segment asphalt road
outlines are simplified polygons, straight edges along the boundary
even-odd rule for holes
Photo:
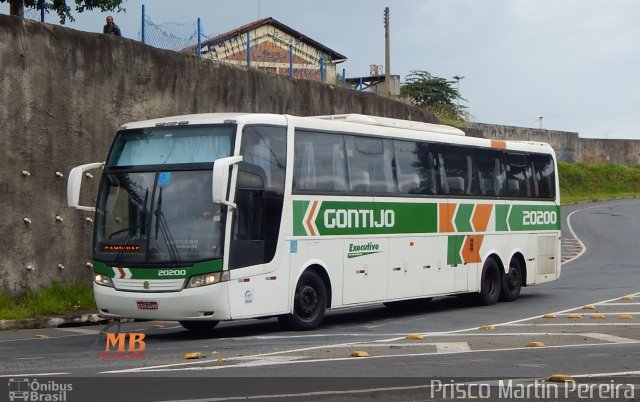
[[[105,340],[102,326],[0,332],[0,376],[9,379],[37,377],[39,384],[73,384],[64,396],[68,400],[160,400],[252,398],[279,400],[421,400],[466,399],[473,396],[516,400],[555,399],[563,400],[594,399],[622,400],[627,396],[640,399],[640,224],[640,200],[635,199],[563,207],[563,271],[559,281],[524,289],[518,301],[482,308],[455,297],[437,298],[429,303],[398,310],[377,306],[329,313],[321,329],[301,333],[282,330],[275,319],[222,323],[207,336],[197,336],[170,322],[138,322],[122,324],[122,331],[145,334],[146,350],[137,355],[104,356]],[[551,374],[571,374],[576,383],[545,383]],[[17,383],[1,382],[0,398]],[[185,359],[185,353],[200,353],[201,359]],[[369,357],[350,357],[355,352],[366,352]]]

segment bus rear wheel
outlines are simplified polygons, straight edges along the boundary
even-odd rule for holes
[[[179,324],[186,329],[195,332],[205,332],[209,331],[215,327],[220,321],[179,321]]]
[[[510,264],[509,271],[503,277],[501,293],[501,300],[503,301],[510,302],[516,300],[519,296],[521,289],[523,272],[520,265],[518,261],[514,259]]]
[[[485,262],[482,273],[481,280],[481,287],[479,295],[479,302],[483,305],[491,305],[496,304],[500,297],[504,275],[498,264],[494,259],[490,258]]]
[[[294,298],[294,303],[293,314],[284,315],[279,317],[280,321],[296,330],[310,330],[319,326],[323,319],[326,311],[327,299],[327,293],[326,288],[322,279],[316,272],[310,271],[306,271],[301,276],[296,286]]]

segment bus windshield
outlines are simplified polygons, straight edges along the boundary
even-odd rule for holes
[[[220,205],[212,202],[211,190],[212,176],[211,169],[199,171],[177,171],[114,173],[105,173],[102,184],[97,212],[95,251],[96,259],[116,264],[145,263],[164,263],[175,265],[222,257],[222,234],[223,222]]]
[[[155,127],[120,131],[117,135],[107,161],[107,167],[114,168],[147,165],[162,165],[196,163],[211,163],[217,159],[230,156],[231,145],[236,125],[204,125],[202,126],[181,126]]]

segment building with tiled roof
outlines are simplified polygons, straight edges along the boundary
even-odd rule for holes
[[[336,65],[346,60],[346,57],[299,32],[269,17],[245,25],[202,42],[200,52],[202,57],[242,66],[252,67],[297,79],[308,79],[330,83],[336,83]],[[184,50],[196,52],[198,48],[194,46]]]

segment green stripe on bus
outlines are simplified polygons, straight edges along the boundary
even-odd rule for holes
[[[474,232],[471,224],[471,219],[473,211],[475,204],[459,204],[456,215],[454,221],[456,228],[456,232]]]
[[[448,236],[447,255],[447,265],[462,264],[461,249],[464,243],[465,235],[454,235]]]
[[[437,203],[364,202],[342,201],[327,201],[317,202],[316,212],[317,216],[312,222],[311,217],[307,216],[309,201],[294,201],[293,210],[294,228],[294,236],[317,235],[365,235],[388,234],[417,233],[437,233]],[[314,223],[315,227],[308,226]]]
[[[294,200],[293,205],[293,236],[354,235],[438,233],[438,203],[419,203],[352,201],[320,201]],[[523,205],[495,204],[495,230],[499,232],[516,231],[560,230],[560,207],[555,205]],[[476,204],[459,204],[454,219],[456,232],[473,233],[472,216]]]
[[[528,205],[512,205],[508,220],[509,227],[511,231],[546,230],[560,230],[560,221],[561,223],[560,209],[558,206]]]
[[[561,230],[561,222],[560,207],[555,205],[521,205],[496,205],[496,231],[525,231],[548,230]]]
[[[183,267],[179,268],[167,267],[139,268],[133,268],[123,267],[131,272],[131,279],[167,279],[186,278],[197,275],[222,271],[222,259],[207,261],[196,263],[189,267]],[[116,272],[113,267],[101,262],[95,261],[93,263],[93,271],[98,274],[102,274],[112,278],[116,277]],[[158,272],[161,271],[171,271],[176,272],[184,270],[186,274],[182,275],[166,275],[160,276]]]
[[[496,231],[508,231],[507,220],[508,213],[511,205],[500,204],[496,204],[495,209]]]
[[[306,211],[310,202],[308,201],[293,201],[293,236],[305,236],[306,232],[304,228],[304,219]]]

